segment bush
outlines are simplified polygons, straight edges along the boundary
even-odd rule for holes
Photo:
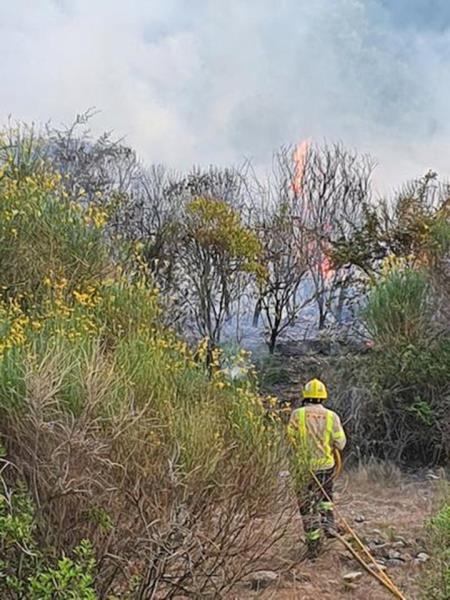
[[[363,318],[369,332],[377,345],[384,348],[394,348],[423,341],[427,336],[430,325],[430,303],[428,293],[428,284],[424,273],[410,268],[395,269],[376,285],[369,294],[366,308],[363,312]]]
[[[0,258],[5,284],[0,301],[0,437],[4,439],[8,456],[25,488],[22,497],[33,503],[20,509],[23,529],[43,558],[39,565],[30,566],[30,598],[65,592],[66,597],[93,598],[93,587],[98,598],[119,597],[148,598],[156,596],[224,594],[251,571],[259,557],[283,535],[295,506],[281,501],[278,472],[285,459],[278,417],[267,412],[250,376],[233,382],[220,367],[220,356],[213,353],[212,362],[206,369],[207,341],[195,351],[162,326],[158,297],[138,255],[126,265],[111,258],[104,227],[107,215],[79,205],[61,191],[58,175],[41,169],[22,178],[6,164],[0,184],[0,210],[11,215],[0,224],[2,239]],[[93,547],[88,569],[79,570],[81,545],[87,538]],[[10,556],[7,567],[14,575],[24,561],[19,552]],[[22,591],[11,591],[10,597],[19,598]],[[18,578],[14,585],[29,585]],[[261,523],[270,512],[272,519]]]
[[[58,173],[42,169],[20,180],[16,166],[8,164],[0,168],[0,258],[2,269],[2,294],[4,298],[16,299],[31,306],[32,300],[41,301],[46,294],[45,288],[49,279],[66,285],[71,292],[82,282],[86,285],[105,275],[107,267],[107,250],[102,229],[106,217],[105,213],[92,207],[85,210],[76,202],[77,198],[68,198]]]
[[[18,482],[13,488],[1,475],[0,510],[0,591],[2,598],[27,598],[27,600],[64,600],[70,598],[78,600],[95,600],[97,597],[94,590],[94,577],[95,561],[90,543],[83,539],[72,553],[72,557],[64,556],[58,559],[47,548],[45,552],[37,542],[38,536],[37,531],[36,510],[23,485]],[[2,473],[8,468],[8,463],[1,461]]]
[[[368,353],[341,360],[337,370],[336,385],[341,391],[337,394],[337,407],[347,425],[351,446],[358,457],[371,456],[392,460],[398,464],[433,463],[447,460],[450,436],[450,420],[447,409],[450,392],[449,380],[450,344],[446,333],[435,319],[433,289],[429,282],[427,270],[416,271],[409,267],[396,264],[369,293],[366,307],[363,311],[363,319],[372,337]]]
[[[428,531],[428,543],[431,556],[430,566],[424,581],[423,590],[423,598],[426,600],[445,600],[450,597],[450,503],[446,501],[436,516],[429,520],[427,527]]]

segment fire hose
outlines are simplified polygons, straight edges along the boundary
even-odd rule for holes
[[[357,534],[334,506],[334,512],[338,519],[338,521],[355,542],[360,551],[365,555],[367,562],[349,542],[343,536],[334,531],[334,537],[340,541],[365,570],[390,592],[395,597],[399,600],[406,600],[406,598],[388,575],[384,571]],[[334,450],[335,466],[334,479],[338,478],[342,472],[342,460],[341,453],[336,449]],[[315,473],[311,471],[312,477],[326,499],[332,504],[332,500],[317,477]]]
[[[333,479],[337,479],[341,475],[343,467],[343,465],[341,453],[336,447],[333,451],[335,463],[335,471],[334,469]]]

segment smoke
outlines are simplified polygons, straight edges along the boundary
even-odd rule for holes
[[[270,163],[272,150],[280,145],[306,138],[336,140],[377,157],[377,181],[383,189],[400,184],[405,178],[421,176],[430,167],[448,176],[450,64],[450,7],[446,0],[282,0],[183,0],[39,0],[0,2],[0,119],[4,121],[10,113],[16,119],[70,123],[75,114],[95,105],[101,112],[94,121],[95,131],[112,130],[137,149],[146,162],[161,161],[177,169],[196,163],[237,163],[247,156],[259,167]]]

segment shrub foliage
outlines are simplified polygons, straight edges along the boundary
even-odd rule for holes
[[[280,491],[276,475],[284,456],[277,417],[268,414],[249,377],[233,383],[220,368],[220,356],[213,352],[208,369],[205,365],[208,342],[194,349],[162,325],[158,292],[152,284],[138,249],[126,250],[127,263],[120,261],[121,252],[112,251],[106,234],[107,213],[103,208],[83,204],[65,188],[63,178],[44,163],[23,175],[12,160],[2,166],[0,201],[2,285],[0,307],[0,431],[10,463],[0,506],[2,555],[7,557],[7,569],[0,569],[1,597],[151,598],[156,595],[223,594],[251,571],[258,556],[282,535],[287,508],[281,504],[276,517],[263,527],[255,526],[255,519],[277,506]],[[225,232],[228,251],[237,256],[241,245],[257,244],[236,222],[236,231]],[[256,248],[245,250],[252,261]]]

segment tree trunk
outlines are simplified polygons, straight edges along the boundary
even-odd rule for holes
[[[274,354],[275,346],[276,346],[276,342],[278,335],[278,331],[274,330],[271,331],[268,347],[269,345],[269,352],[272,356]]]

